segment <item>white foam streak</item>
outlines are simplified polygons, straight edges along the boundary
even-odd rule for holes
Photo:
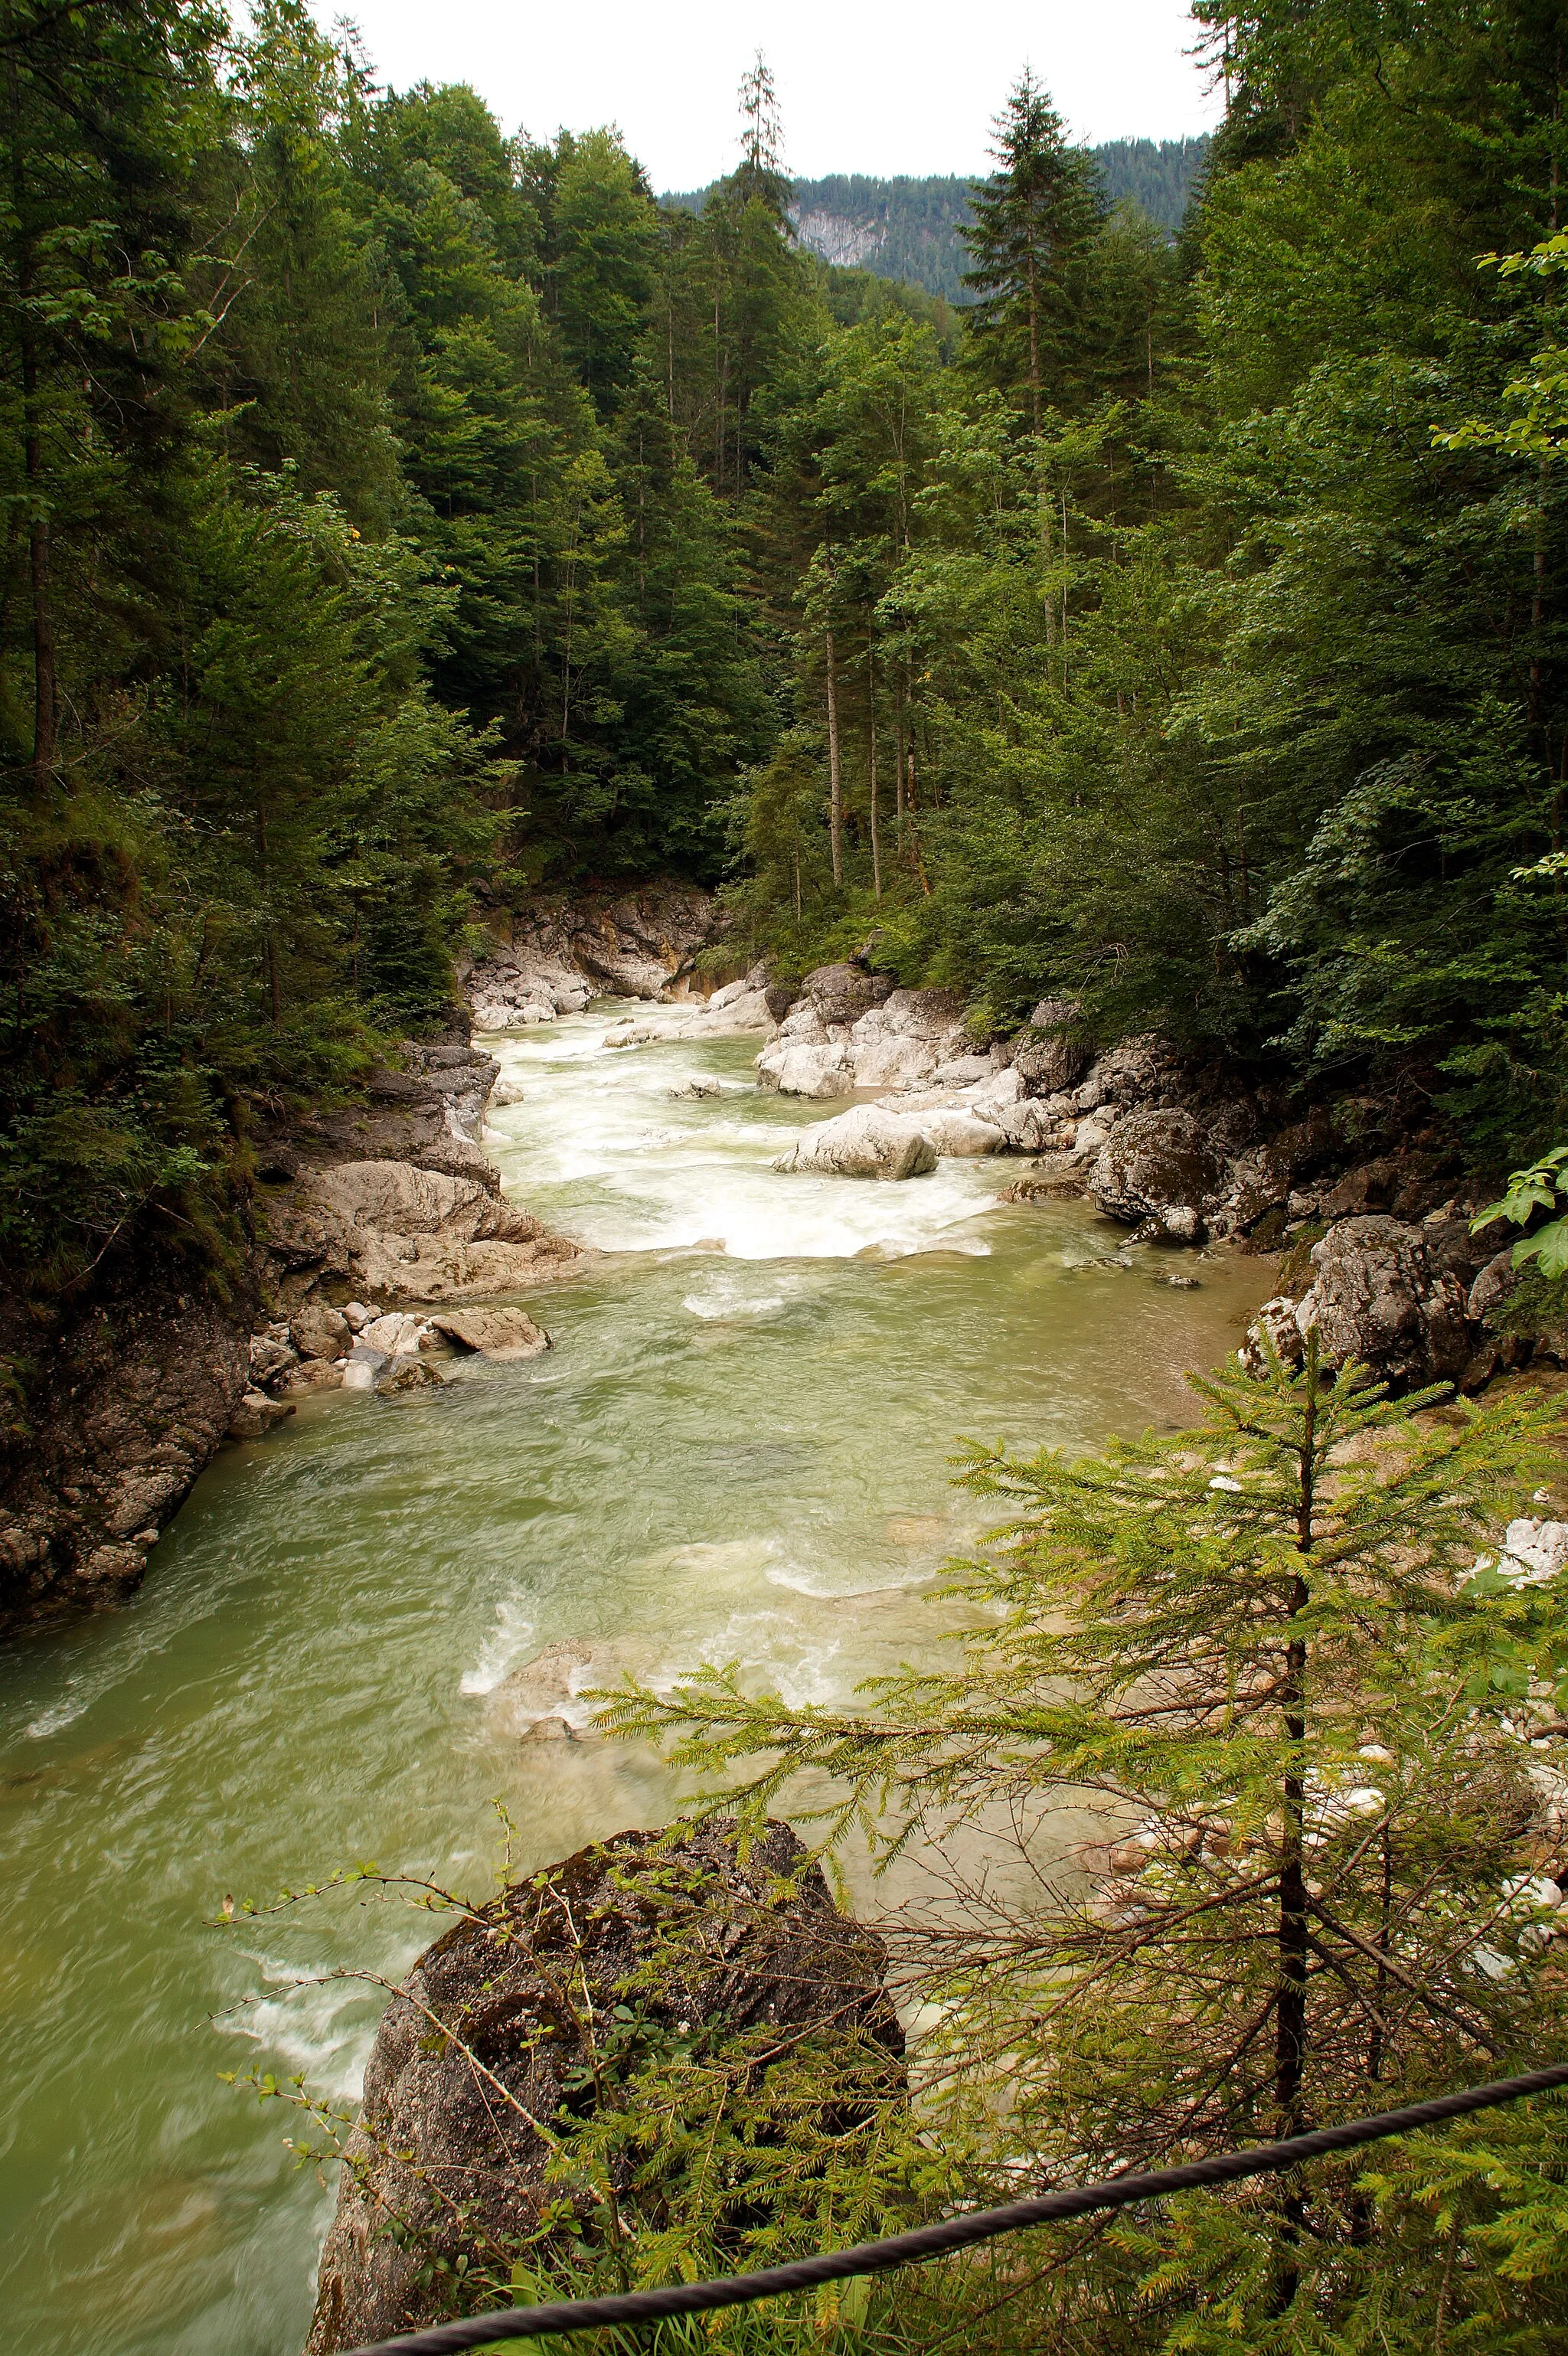
[[[524,1612],[517,1598],[505,1598],[496,1607],[496,1626],[482,1646],[476,1663],[461,1676],[460,1691],[471,1695],[485,1695],[500,1685],[511,1669],[528,1656],[535,1635],[535,1622]]]

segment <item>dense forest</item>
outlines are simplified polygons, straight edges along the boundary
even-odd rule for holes
[[[765,70],[743,91],[740,166],[697,213],[662,209],[613,131],[511,139],[465,88],[389,91],[291,0],[268,0],[240,34],[210,7],[135,0],[110,10],[10,0],[4,11],[6,552],[0,594],[7,1004],[2,1227],[9,1260],[47,1288],[75,1281],[142,1216],[209,1243],[257,1105],[342,1084],[388,1037],[440,1020],[461,935],[529,890],[677,870],[727,888],[739,947],[792,968],[867,944],[901,979],[957,983],[984,1029],[1066,991],[1103,1033],[1134,1026],[1352,1089],[1394,1068],[1457,1117],[1483,1162],[1547,1138],[1562,1093],[1563,683],[1559,48],[1551,8],[1197,9],[1230,99],[1198,208],[1177,243],[1107,190],[1027,77],[998,117],[993,172],[974,192],[964,313],[799,249]]]

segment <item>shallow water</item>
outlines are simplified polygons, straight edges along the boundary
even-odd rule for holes
[[[668,1792],[655,1761],[612,1744],[524,1741],[504,1706],[506,1674],[561,1636],[613,1643],[601,1661],[659,1678],[702,1660],[736,1660],[795,1700],[825,1700],[937,1641],[944,1620],[920,1591],[979,1522],[947,1485],[955,1436],[1084,1448],[1111,1430],[1185,1420],[1180,1371],[1222,1356],[1267,1287],[1268,1263],[1141,1252],[1083,1206],[998,1205],[1017,1162],[952,1162],[900,1186],[773,1174],[767,1159],[823,1108],[756,1093],[750,1041],[603,1051],[610,1007],[493,1044],[524,1100],[491,1115],[507,1190],[603,1255],[528,1302],[557,1346],[527,1365],[453,1364],[447,1387],[385,1403],[363,1395],[315,1398],[267,1442],[225,1450],[164,1537],[141,1595],[124,1610],[23,1644],[0,1661],[0,2012],[7,2096],[0,2129],[0,2308],[28,2356],[294,2356],[309,2317],[312,2265],[331,2195],[282,2145],[302,2122],[223,2085],[218,2072],[256,2063],[352,2104],[381,1997],[345,1981],[288,1996],[293,1974],[349,1965],[394,1973],[432,1935],[429,1916],[355,1903],[211,1930],[225,1892],[257,1899],[366,1858],[481,1892],[500,1853],[494,1797],[512,1812],[525,1864],[662,1812]],[[699,1073],[725,1083],[718,1099],[672,1093]],[[1196,1292],[1161,1282],[1175,1268],[1201,1279]]]

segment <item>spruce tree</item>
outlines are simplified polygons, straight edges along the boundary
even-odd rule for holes
[[[975,1605],[976,1628],[951,1670],[875,1681],[852,1709],[793,1709],[716,1670],[665,1697],[616,1697],[604,1715],[623,1730],[676,1737],[676,1763],[723,1778],[721,1805],[760,1815],[782,1804],[893,1863],[918,1840],[936,1850],[940,1901],[893,1917],[906,2004],[926,2025],[914,2062],[922,2129],[970,2158],[972,2196],[1175,2161],[1344,2119],[1552,2059],[1563,2050],[1553,1923],[1568,1866],[1560,1755],[1568,1685],[1568,1595],[1499,1555],[1501,1524],[1542,1470],[1555,1412],[1538,1404],[1436,1408],[1436,1392],[1392,1404],[1354,1366],[1328,1378],[1313,1355],[1298,1375],[1276,1362],[1195,1381],[1205,1419],[1194,1431],[1116,1445],[1094,1462],[969,1450],[962,1485],[1005,1504],[1009,1519],[948,1590]],[[1509,2300],[1528,2336],[1558,2309],[1564,2260],[1534,2233],[1563,2151],[1561,2113],[1477,2128],[1445,2177],[1433,2154],[1383,2155],[1380,2197],[1344,2162],[1237,2196],[1203,2196],[1114,2235],[1053,2275],[1063,2329],[1133,2302],[1116,2346],[1180,2346],[1424,2347],[1437,2315],[1479,2318]],[[1422,2203],[1445,2181],[1461,2269],[1421,2244]]]
[[[972,220],[962,232],[972,260],[963,281],[978,297],[968,314],[969,347],[978,369],[1010,395],[1023,398],[1031,430],[1040,434],[1081,324],[1083,272],[1104,209],[1087,157],[1069,146],[1061,122],[1049,98],[1025,70],[994,128],[995,173],[971,190]]]

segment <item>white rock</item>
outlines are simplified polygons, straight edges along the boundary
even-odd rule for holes
[[[786,1043],[782,1035],[757,1057],[757,1067],[763,1085],[777,1089],[780,1093],[811,1098],[828,1098],[848,1095],[855,1084],[850,1051],[845,1041],[822,1044]]]
[[[740,995],[716,1009],[714,1001],[698,1016],[693,1030],[706,1036],[737,1036],[756,1032],[773,1032],[775,1026],[763,992],[742,990]]]
[[[939,1110],[921,1116],[919,1125],[943,1158],[972,1158],[1006,1151],[1008,1141],[999,1126],[966,1110]]]
[[[1568,1559],[1568,1524],[1522,1517],[1509,1524],[1505,1534],[1504,1551],[1498,1567],[1499,1574],[1516,1586],[1542,1586],[1555,1580]]]
[[[422,1321],[407,1312],[390,1312],[367,1324],[360,1330],[360,1340],[365,1346],[381,1352],[389,1357],[417,1352],[426,1329]]]
[[[939,1160],[934,1143],[917,1122],[901,1119],[881,1106],[860,1106],[805,1130],[793,1147],[770,1165],[779,1172],[810,1172],[850,1177],[901,1180],[930,1173]]]

